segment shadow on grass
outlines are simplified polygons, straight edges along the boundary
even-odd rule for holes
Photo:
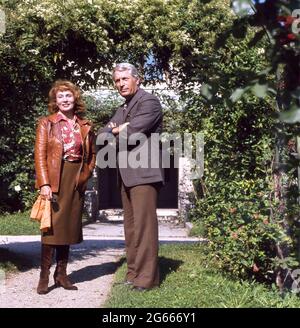
[[[23,256],[22,254],[16,253],[5,248],[4,249],[0,248],[0,268],[10,271],[14,271],[15,270],[20,271],[24,271],[34,266],[34,262],[32,258],[28,257],[28,258]]]
[[[171,273],[172,272],[176,272],[178,269],[184,262],[180,260],[176,260],[164,257],[159,257],[160,278],[160,283],[161,283],[166,279],[167,275]]]

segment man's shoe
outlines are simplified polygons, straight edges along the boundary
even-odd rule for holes
[[[151,289],[143,287],[135,286],[132,288],[132,290],[140,292],[144,292],[149,290]]]
[[[133,282],[131,281],[126,280],[126,282],[125,280],[123,284],[125,285],[129,285],[127,286],[133,285]]]
[[[114,285],[119,285],[132,286],[133,284],[133,282],[131,281],[126,281],[128,280],[125,281],[114,283]]]

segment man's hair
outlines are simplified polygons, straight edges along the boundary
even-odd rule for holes
[[[112,76],[114,80],[114,75],[116,71],[129,71],[130,74],[134,77],[138,79],[139,79],[139,76],[138,71],[135,66],[129,63],[118,63],[113,70],[112,75]]]

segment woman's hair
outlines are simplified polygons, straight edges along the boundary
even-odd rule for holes
[[[71,82],[67,80],[59,80],[55,81],[51,88],[49,92],[48,99],[48,110],[50,114],[56,113],[59,110],[56,103],[56,95],[58,91],[71,91],[74,96],[75,100],[74,109],[74,113],[77,115],[82,115],[85,111],[85,105],[81,97],[81,94],[80,89]]]

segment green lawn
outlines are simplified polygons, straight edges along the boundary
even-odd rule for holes
[[[132,291],[130,287],[121,284],[124,278],[126,265],[122,265],[116,273],[115,280],[111,295],[107,302],[105,307],[118,308],[147,308],[151,307],[174,308],[227,308],[250,307],[279,308],[300,307],[300,298],[293,294],[289,294],[281,298],[276,288],[272,289],[254,282],[245,282],[233,280],[216,269],[205,253],[205,245],[195,244],[168,244],[160,247],[160,256],[161,286],[148,292],[140,293]],[[0,235],[39,235],[39,223],[29,220],[29,212],[0,216]],[[16,270],[22,266],[22,258],[16,258],[5,249],[0,247],[0,269],[9,270]]]
[[[195,244],[197,245],[186,244],[174,245],[163,245],[160,249],[160,266],[162,281],[160,288],[141,293],[133,291],[128,287],[121,284],[124,278],[125,270],[125,264],[123,264],[117,272],[111,295],[105,307],[118,308],[147,308],[151,307],[174,308],[266,308],[279,308],[300,307],[300,298],[291,294],[287,295],[284,299],[280,297],[276,288],[271,289],[257,283],[235,281],[218,271],[204,254],[204,245]]]
[[[24,260],[21,255],[10,252],[9,250],[3,247],[0,247],[0,270],[9,271],[18,271],[22,270],[22,268],[26,267],[26,262],[25,264]]]
[[[29,217],[30,213],[28,212],[22,212],[24,213],[19,213],[4,215],[0,215],[0,235],[39,235],[40,233],[39,226],[38,222],[31,221]],[[21,268],[23,264],[22,258],[10,253],[8,250],[3,247],[0,247],[0,269],[7,271],[17,270]]]
[[[0,235],[40,235],[39,223],[30,219],[30,211],[25,212],[12,214],[0,215]],[[8,250],[0,245],[0,269],[3,269],[7,271],[18,270],[22,268],[27,263],[23,263],[22,257],[15,254],[11,254]],[[85,213],[83,219],[84,225],[88,222]]]
[[[30,219],[30,212],[28,211],[29,212],[18,213],[6,215],[1,215],[0,218],[0,235],[36,235],[40,234],[39,225],[39,223]]]

